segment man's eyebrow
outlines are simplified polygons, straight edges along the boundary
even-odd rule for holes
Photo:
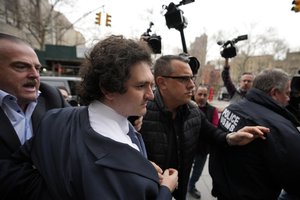
[[[136,82],[139,83],[151,83],[155,81],[144,80],[140,80]]]
[[[33,64],[23,61],[15,61],[10,64],[11,65],[15,65],[20,64],[27,65],[31,66]],[[42,67],[42,64],[34,64],[35,67]]]

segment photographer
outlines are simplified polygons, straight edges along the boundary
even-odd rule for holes
[[[222,73],[222,79],[227,90],[229,94],[231,99],[230,102],[236,102],[240,100],[245,96],[247,92],[252,86],[252,82],[254,78],[253,74],[249,72],[243,72],[240,78],[240,85],[237,89],[236,87],[233,83],[230,76],[230,66],[228,62],[229,58],[225,58],[225,64]]]
[[[231,80],[230,73],[230,66],[228,63],[229,58],[232,58],[236,56],[238,51],[236,46],[235,45],[237,42],[248,39],[248,35],[241,35],[231,40],[229,40],[225,42],[223,41],[218,41],[217,44],[222,46],[222,49],[220,53],[223,58],[225,58],[225,63],[224,68],[222,72],[222,79],[227,90],[230,96],[230,102],[236,102],[240,100],[245,96],[247,92],[252,86],[252,82],[254,78],[253,74],[249,72],[245,72],[241,74],[240,81],[240,85],[237,89]]]

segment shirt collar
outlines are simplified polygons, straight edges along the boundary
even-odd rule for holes
[[[9,97],[14,98],[15,102],[16,101],[16,97],[15,97],[12,95],[11,95],[8,93],[0,89],[0,105],[2,105],[5,100],[3,100]]]
[[[103,135],[111,138],[115,140],[119,140],[120,139],[116,139],[120,134],[123,135],[127,135],[127,134],[129,130],[129,122],[126,117],[124,117],[108,106],[98,101],[93,101],[89,106],[88,110],[90,119],[90,122],[93,129],[97,132]]]
[[[2,106],[5,102],[7,98],[13,98],[11,99],[17,103],[17,98],[15,96],[8,93],[0,89],[0,106]],[[36,100],[30,103],[31,104],[33,103],[35,106],[37,103],[37,99]],[[39,90],[37,93],[37,97],[41,94],[41,93]]]

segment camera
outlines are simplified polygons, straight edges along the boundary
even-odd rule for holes
[[[222,57],[227,58],[231,58],[236,56],[237,54],[238,48],[234,45],[238,42],[243,40],[247,40],[248,39],[248,35],[240,35],[242,36],[238,36],[238,37],[231,40],[225,41],[227,42],[219,41],[216,43],[221,46],[223,48],[220,53]]]
[[[169,29],[172,28],[174,28],[178,30],[185,28],[186,28],[188,23],[186,18],[183,15],[183,11],[179,9],[179,6],[188,4],[193,2],[196,0],[183,0],[177,5],[172,2],[167,6],[164,5],[163,8],[168,11],[165,14],[166,23]]]
[[[146,32],[141,35],[141,39],[147,42],[149,46],[152,50],[154,54],[160,54],[161,52],[161,37],[155,34],[150,35],[151,29],[151,27],[155,24],[152,22],[151,21],[149,27]]]
[[[190,54],[184,53],[180,53],[179,56],[183,57],[188,59],[189,62],[188,62],[191,68],[193,75],[196,75],[200,67],[200,63],[198,59],[195,57],[188,55]]]

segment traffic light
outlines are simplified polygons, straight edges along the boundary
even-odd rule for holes
[[[97,12],[99,13],[96,13],[95,24],[101,25],[101,12]]]
[[[110,16],[107,12],[106,15],[106,26],[112,27],[111,26],[111,14]]]
[[[295,12],[299,12],[300,10],[300,0],[295,0],[291,3],[294,4],[291,10]]]

